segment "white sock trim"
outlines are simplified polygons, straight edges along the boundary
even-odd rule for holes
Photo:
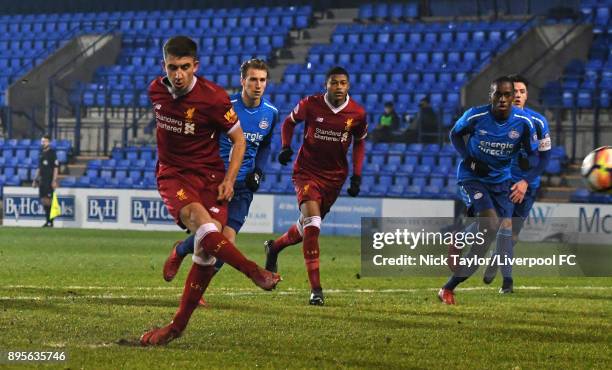
[[[304,222],[303,226],[304,230],[306,227],[315,227],[319,229],[321,228],[321,217],[319,216],[313,216],[309,217],[305,217],[303,222]]]
[[[196,231],[194,241],[194,253],[192,257],[193,262],[199,265],[204,266],[211,266],[216,264],[216,258],[206,253],[200,245],[201,240],[208,234],[214,232],[219,232],[217,226],[213,223],[207,223],[201,225]]]

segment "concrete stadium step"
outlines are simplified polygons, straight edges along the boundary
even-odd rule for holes
[[[331,36],[338,24],[348,23],[352,23],[358,14],[358,8],[348,8],[346,9],[331,9],[324,12],[316,12],[313,14],[314,20],[312,26],[296,33],[292,32],[290,36],[291,40],[288,48],[282,50],[275,66],[270,69],[270,80],[276,83],[280,83],[286,68],[289,64],[301,64],[305,63],[310,49],[314,44],[330,44]]]

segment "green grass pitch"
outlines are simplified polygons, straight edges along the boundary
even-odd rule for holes
[[[483,368],[608,368],[612,362],[612,278],[551,278],[519,277],[515,278],[516,294],[500,296],[497,292],[499,280],[490,287],[482,285],[480,273],[457,290],[458,306],[441,305],[435,294],[446,278],[359,278],[360,263],[359,238],[321,237],[321,275],[326,294],[326,307],[307,306],[309,290],[300,247],[289,248],[280,256],[279,267],[284,280],[273,293],[261,291],[239,273],[227,266],[216,276],[206,294],[210,307],[197,310],[183,336],[163,348],[145,348],[116,344],[122,339],[133,342],[148,328],[167,324],[175,311],[190,262],[186,259],[177,278],[171,283],[163,282],[161,268],[173,242],[186,235],[178,232],[152,232],[14,228],[0,227],[0,352],[12,350],[66,350],[68,361],[48,365],[59,368],[148,368],[202,369],[207,368]],[[263,264],[263,242],[269,235],[239,234],[238,245],[251,258]],[[21,364],[3,362],[0,366],[17,368],[40,367],[37,363]]]

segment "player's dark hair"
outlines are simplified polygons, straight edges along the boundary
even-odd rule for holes
[[[523,83],[527,89],[529,85],[529,84],[528,80],[523,76],[519,74],[512,74],[508,76],[512,81],[514,83]]]
[[[505,76],[501,76],[491,82],[490,88],[490,92],[492,93],[494,89],[501,85],[501,84],[508,83],[512,85],[513,85],[513,80],[509,78],[511,77]]]
[[[252,58],[242,63],[240,70],[241,78],[245,78],[249,69],[253,69],[264,70],[266,71],[266,77],[269,73],[269,68],[267,64],[264,60],[255,58]]]
[[[51,136],[49,134],[45,134],[41,137],[44,139],[51,140]]]
[[[169,55],[177,57],[192,57],[197,60],[197,44],[190,38],[186,36],[175,36],[168,39],[165,43],[163,47],[164,59]]]
[[[326,74],[325,81],[328,81],[331,76],[334,75],[346,75],[348,80],[349,78],[349,74],[345,68],[339,66],[335,66],[328,70]]]

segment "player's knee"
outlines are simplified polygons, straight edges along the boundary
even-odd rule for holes
[[[202,225],[209,223],[214,223],[218,229],[221,229],[221,225],[218,221],[213,219],[202,205],[198,203],[191,203],[181,209],[180,214],[181,220],[186,227],[193,232],[195,232]]]
[[[216,262],[216,258],[208,253],[206,251],[202,241],[208,234],[212,233],[219,232],[219,227],[215,224],[211,222],[200,225],[195,232],[194,245],[194,252],[192,258],[193,262],[199,265],[204,266],[213,266]]]
[[[500,224],[500,229],[508,230],[512,230],[512,219],[508,218],[502,218]]]

